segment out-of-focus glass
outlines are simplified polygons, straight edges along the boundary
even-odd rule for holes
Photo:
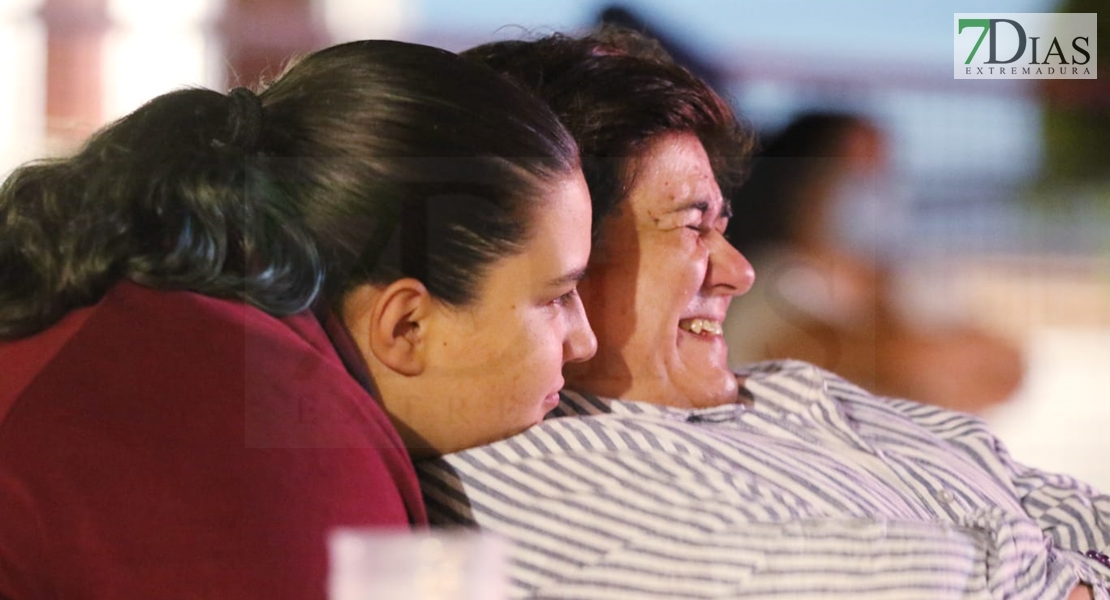
[[[329,600],[502,600],[507,597],[506,567],[508,542],[497,536],[472,530],[409,531],[360,529],[337,529],[329,537],[330,572],[329,577]]]

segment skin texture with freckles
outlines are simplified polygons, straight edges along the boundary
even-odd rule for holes
[[[727,363],[727,348],[722,336],[707,331],[697,334],[687,330],[695,318],[720,324],[733,297],[749,290],[755,277],[750,265],[722,236],[729,215],[703,146],[694,134],[670,132],[653,140],[631,167],[636,170],[629,193],[602,225],[601,243],[591,257],[589,269],[578,289],[598,338],[598,351],[594,359],[578,364],[568,364],[564,371],[570,388],[607,396],[678,406],[709,406],[738,401],[738,384]]]

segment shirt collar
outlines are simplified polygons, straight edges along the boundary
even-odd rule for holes
[[[743,403],[736,403],[704,408],[691,409],[660,405],[640,401],[610,398],[564,389],[560,394],[560,405],[549,414],[547,418],[556,418],[570,416],[588,416],[602,414],[635,415],[657,417],[673,420],[696,422],[726,422],[736,420],[747,408]]]
[[[368,392],[374,395],[369,370],[354,340],[346,327],[334,312],[326,312],[320,319],[323,327],[342,362],[351,376]]]

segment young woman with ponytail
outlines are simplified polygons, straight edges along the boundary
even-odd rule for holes
[[[557,401],[563,363],[591,356],[595,343],[574,289],[589,254],[589,202],[573,141],[547,108],[484,68],[434,48],[379,40],[338,45],[304,57],[260,92],[192,89],[165,94],[98,133],[72,157],[33,163],[16,170],[0,189],[0,599],[50,598],[324,598],[327,532],[338,526],[410,527],[426,520],[409,457],[444,453],[506,437],[538,421]]]

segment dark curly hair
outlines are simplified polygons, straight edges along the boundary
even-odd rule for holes
[[[256,96],[243,90],[227,95],[199,88],[164,94],[99,132],[73,157],[31,163],[15,171],[0,188],[0,339],[26,336],[46,328],[74,308],[97,302],[114,282],[125,279],[152,287],[181,289],[242,300],[278,316],[337,302],[351,286],[364,282],[385,283],[407,275],[421,279],[433,296],[455,305],[470,302],[486,266],[522,247],[541,193],[579,165],[577,146],[549,108],[486,68],[432,47],[388,41],[361,41],[334,46],[303,57]]]

